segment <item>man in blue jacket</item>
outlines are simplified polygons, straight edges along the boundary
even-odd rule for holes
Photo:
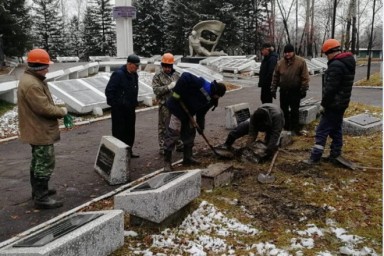
[[[132,149],[135,138],[135,128],[136,116],[135,109],[138,105],[138,76],[137,71],[140,64],[140,60],[138,56],[134,54],[130,54],[127,59],[127,64],[120,67],[117,71],[113,72],[105,90],[105,94],[107,99],[107,104],[111,106],[112,134],[114,137],[122,141],[129,146],[129,151],[132,158],[138,158],[139,156],[132,153]]]
[[[203,78],[199,77],[187,72],[184,72],[179,79],[173,89],[173,94],[167,101],[167,105],[171,113],[171,115],[167,129],[164,146],[164,171],[171,171],[172,169],[171,163],[172,153],[179,138],[181,138],[184,146],[183,151],[183,165],[199,164],[196,160],[192,158],[192,147],[193,149],[196,130],[191,124],[189,116],[196,116],[196,121],[201,131],[200,132],[204,131],[205,119],[205,115],[211,107],[213,111],[218,104],[218,99],[224,95],[226,91],[226,87],[224,83],[219,83],[215,81],[209,82]]]
[[[352,53],[348,52],[341,53],[341,44],[336,39],[327,39],[322,46],[322,51],[326,54],[328,61],[327,65],[328,65],[323,82],[321,107],[322,106],[324,110],[321,117],[319,125],[317,126],[315,138],[315,144],[312,149],[310,157],[308,160],[304,160],[303,162],[310,165],[316,164],[320,162],[328,135],[332,140],[330,150],[329,160],[333,162],[337,158],[341,155],[343,143],[342,132],[342,125],[344,113],[349,105],[351,94],[355,73],[356,63]]]

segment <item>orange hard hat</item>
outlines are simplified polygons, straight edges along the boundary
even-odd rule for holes
[[[335,39],[329,39],[325,41],[322,47],[322,52],[325,53],[326,53],[331,50],[335,48],[339,48],[341,45],[339,41]]]
[[[39,48],[31,50],[28,54],[27,59],[28,64],[29,63],[36,63],[49,65],[54,63],[50,60],[50,57],[48,53],[44,49],[40,49]]]
[[[174,58],[173,54],[169,53],[166,53],[162,56],[161,63],[166,64],[174,64]]]

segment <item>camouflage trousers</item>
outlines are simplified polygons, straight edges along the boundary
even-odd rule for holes
[[[55,159],[54,146],[53,144],[51,145],[31,145],[32,149],[32,159],[30,169],[31,175],[32,177],[32,174],[35,179],[40,179],[49,180],[55,166]]]
[[[169,121],[170,115],[169,109],[163,104],[162,103],[159,107],[158,116],[158,141],[160,149],[161,151],[164,147],[164,144],[167,127],[166,126]]]

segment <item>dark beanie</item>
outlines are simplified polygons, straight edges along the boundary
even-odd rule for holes
[[[263,43],[262,46],[262,48],[269,48],[274,46],[270,43]]]
[[[212,92],[211,90],[212,97],[214,95],[218,95],[219,97],[223,97],[225,95],[226,91],[226,87],[224,83],[216,82],[216,80],[215,80],[210,84],[212,84],[211,88]]]
[[[48,64],[37,63],[34,63],[28,62],[28,67],[30,70],[37,71],[43,70],[50,67],[49,66]]]
[[[284,49],[284,53],[290,52],[294,52],[294,46],[290,44],[286,44],[288,45],[285,45]]]
[[[141,64],[140,63],[140,59],[137,55],[133,54],[132,54],[130,55],[129,55],[127,59],[127,63]]]

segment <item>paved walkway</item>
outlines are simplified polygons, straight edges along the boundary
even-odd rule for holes
[[[62,131],[61,141],[55,145],[56,155],[56,168],[51,180],[50,185],[58,190],[58,197],[66,201],[62,208],[51,210],[39,211],[34,209],[29,182],[29,166],[31,154],[29,145],[23,144],[16,140],[0,143],[0,208],[0,242],[8,239],[15,235],[52,218],[60,214],[117,188],[119,186],[109,186],[93,169],[101,137],[111,134],[110,118],[103,121],[95,122],[88,125],[79,126],[69,131]],[[157,135],[157,109],[137,112],[136,139],[134,151],[142,157],[131,160],[131,179],[133,180],[162,168],[163,160],[158,154]],[[206,119],[206,135],[214,146],[225,140],[216,135],[218,130],[225,131],[225,106],[245,102],[250,104],[251,111],[260,105],[260,89],[256,86],[252,86],[248,83],[243,89],[230,92],[221,99],[218,108],[213,112],[208,113]],[[382,106],[382,88],[372,89],[354,88],[352,100],[371,105]],[[320,100],[321,91],[321,76],[311,76],[310,89],[307,97],[313,97]],[[356,80],[361,79],[366,76],[366,67],[358,67]],[[204,140],[198,135],[196,141],[197,145],[205,145]],[[380,65],[374,65],[372,69],[378,71]],[[180,158],[182,154],[177,154],[174,159]]]

